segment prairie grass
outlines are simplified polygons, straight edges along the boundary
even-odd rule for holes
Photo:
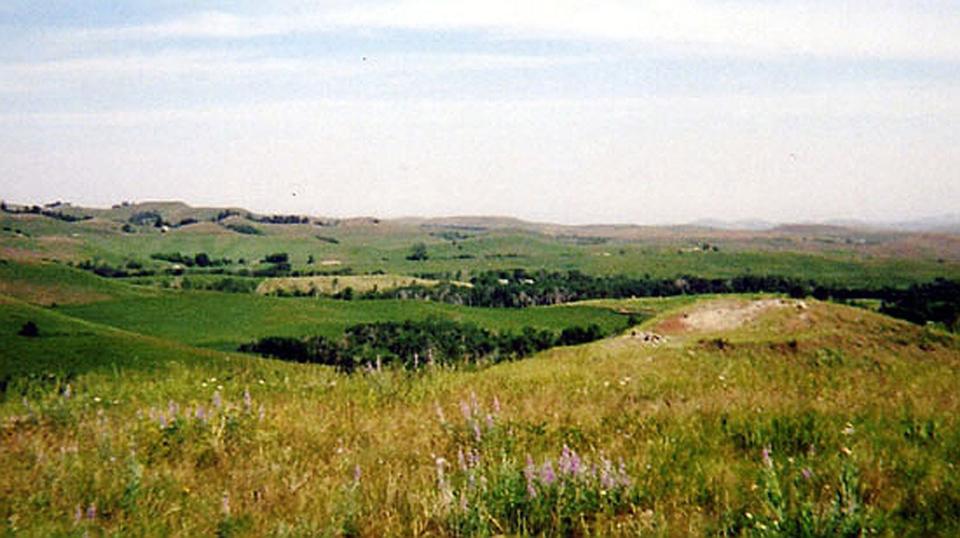
[[[346,376],[328,369],[160,344],[161,340],[84,325],[95,337],[155,350],[156,355],[120,368],[91,368],[67,379],[35,377],[8,389],[2,406],[0,518],[5,532],[20,535],[408,536],[525,534],[610,535],[956,535],[960,530],[960,481],[954,465],[960,460],[960,375],[960,345],[955,337],[898,322],[862,310],[811,302],[808,323],[797,324],[794,310],[771,311],[753,323],[723,334],[730,345],[712,346],[713,334],[677,333],[664,346],[648,347],[626,337],[544,352],[534,358],[475,371],[383,372]],[[51,353],[70,354],[70,340]],[[544,477],[548,462],[555,478]]]

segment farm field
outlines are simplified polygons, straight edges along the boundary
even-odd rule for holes
[[[954,236],[909,236],[830,230],[830,237],[868,237],[877,243],[803,241],[793,232],[734,234],[705,230],[633,230],[553,229],[513,222],[430,223],[399,221],[280,225],[254,222],[264,236],[236,233],[208,220],[160,232],[151,224],[120,230],[137,211],[160,209],[165,220],[215,217],[221,210],[162,205],[104,210],[73,209],[96,218],[70,223],[36,215],[4,214],[0,249],[0,520],[4,534],[20,536],[480,536],[513,535],[634,536],[953,536],[960,532],[960,339],[943,324],[918,325],[874,312],[884,306],[879,298],[861,302],[869,308],[782,294],[683,294],[667,297],[608,297],[521,308],[480,307],[409,298],[334,298],[333,280],[360,293],[412,280],[427,287],[481,275],[487,269],[572,270],[588,275],[728,278],[744,274],[781,275],[834,284],[903,287],[960,275]],[[297,363],[238,351],[241,345],[268,338],[338,342],[357,325],[407,322],[470,325],[497,336],[535,330],[551,334],[595,325],[603,338],[577,345],[545,345],[543,350],[404,368],[400,365],[347,372],[326,364]],[[310,296],[279,297],[262,287],[309,281],[322,290]],[[280,270],[316,272],[311,276],[256,276],[260,269]],[[97,272],[85,259],[141,275]],[[912,237],[930,251],[895,252]],[[406,259],[418,242],[426,245],[427,260]],[[348,266],[353,274],[325,274]]]

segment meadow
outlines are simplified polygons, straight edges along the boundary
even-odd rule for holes
[[[260,259],[272,252],[289,251],[296,267],[337,255],[358,271],[381,269],[398,275],[481,270],[487,267],[572,268],[590,273],[739,275],[743,268],[852,282],[866,278],[898,285],[958,275],[948,249],[906,259],[851,248],[837,252],[772,249],[768,237],[696,253],[676,249],[703,238],[575,240],[525,230],[451,231],[437,238],[435,229],[403,224],[398,235],[371,232],[370,225],[327,227],[338,243],[290,235],[264,236],[144,229],[129,237],[108,214],[73,224],[35,216],[3,216],[5,226],[22,231],[0,237],[0,469],[0,525],[7,536],[471,536],[518,535],[617,536],[954,536],[960,533],[960,375],[960,337],[933,326],[918,326],[861,308],[764,294],[604,300],[518,309],[476,308],[413,300],[338,300],[322,297],[279,297],[137,284],[135,279],[104,278],[66,264],[96,256],[119,264],[134,258],[149,264],[151,252],[205,252],[217,257]],[[368,370],[347,375],[325,366],[292,363],[239,353],[238,346],[264,336],[337,336],[356,323],[428,319],[468,322],[498,332],[527,326],[551,330],[595,323],[612,336],[589,344],[552,348],[527,359],[490,365]],[[515,253],[518,257],[450,259],[444,249],[461,252],[450,238],[476,253]],[[427,243],[429,260],[405,260],[411,243]],[[38,336],[20,335],[29,321],[38,328]]]

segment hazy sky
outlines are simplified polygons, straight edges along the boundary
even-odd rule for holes
[[[171,1],[1,0],[0,5],[0,198],[20,202],[66,201],[104,206],[123,200],[178,199],[195,204],[244,206],[257,211],[342,216],[496,214],[560,222],[682,222],[701,218],[793,220],[844,218],[895,220],[957,211],[960,206],[960,3],[956,0],[713,0],[472,1],[448,0],[175,2]]]

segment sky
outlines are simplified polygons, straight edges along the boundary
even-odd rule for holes
[[[266,213],[299,213],[337,217],[500,215],[560,223],[682,223],[701,219],[793,221],[840,219],[898,221],[957,212],[960,207],[960,5],[957,0],[555,0],[191,1],[0,0],[0,198],[26,204],[64,200],[78,205],[107,206],[125,200],[182,200],[194,205],[239,206]]]

